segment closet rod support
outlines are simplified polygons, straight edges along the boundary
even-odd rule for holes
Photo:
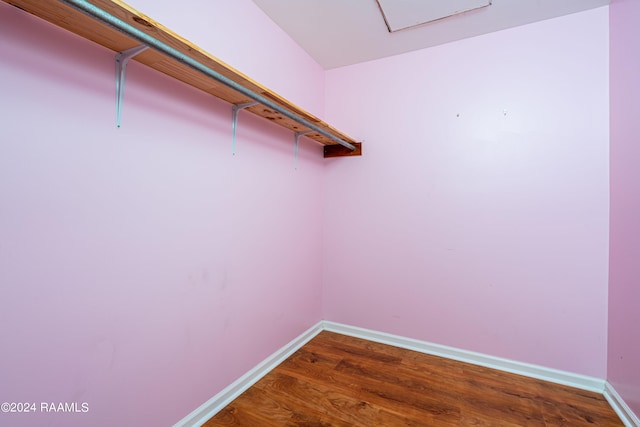
[[[294,143],[295,141],[294,148],[294,169],[297,170],[298,149],[299,145],[299,138],[302,136],[312,133],[312,131],[303,131],[299,132],[295,132],[294,135]]]
[[[129,60],[149,47],[145,45],[141,45],[123,51],[116,54],[115,62],[116,64],[116,126],[119,128],[121,124],[122,108],[124,97],[124,89],[126,77],[126,70]]]
[[[257,102],[248,102],[246,103],[233,105],[232,110],[232,155],[235,155],[236,141],[236,131],[237,127],[238,115],[241,110],[252,106],[258,104]]]
[[[207,66],[128,23],[85,0],[62,0],[60,1],[99,21],[148,46],[205,75],[263,105],[274,110],[309,129],[317,132],[353,152],[357,147],[317,126],[311,122],[265,97],[247,88]]]

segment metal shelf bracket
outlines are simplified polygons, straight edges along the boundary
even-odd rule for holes
[[[116,126],[119,128],[121,124],[122,108],[124,97],[124,89],[126,77],[126,70],[129,60],[149,47],[145,45],[140,45],[118,53],[117,52],[115,60],[116,66]]]
[[[247,102],[249,103],[237,104],[232,106],[232,154],[235,155],[236,141],[236,135],[238,116],[239,112],[244,109],[252,106],[258,104],[258,102]]]
[[[298,151],[299,143],[299,138],[302,136],[312,133],[312,131],[302,131],[300,132],[295,132],[294,135],[295,139],[294,150],[294,169],[297,170]]]

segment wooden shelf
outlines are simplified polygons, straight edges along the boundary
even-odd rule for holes
[[[329,150],[329,157],[361,154],[361,144],[349,136],[341,132],[238,71],[125,3],[115,0],[91,0],[92,4],[194,60],[261,96],[336,137],[357,147],[357,151],[343,150]],[[93,41],[116,52],[121,52],[140,45],[140,42],[58,0],[2,0],[8,3],[85,38]],[[147,49],[132,59],[230,103],[235,105],[251,102],[249,97],[227,86],[171,57],[153,49]],[[312,131],[305,136],[327,146],[338,149],[345,148],[331,139],[262,104],[257,104],[245,109],[294,132]]]

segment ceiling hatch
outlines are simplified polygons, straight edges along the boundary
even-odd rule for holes
[[[389,32],[393,32],[439,20],[472,10],[477,9],[491,5],[491,0],[380,0],[376,0],[383,16]]]

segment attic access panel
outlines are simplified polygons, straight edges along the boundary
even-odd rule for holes
[[[388,28],[389,32],[393,32],[435,21],[468,11],[489,6],[492,0],[376,0]]]

